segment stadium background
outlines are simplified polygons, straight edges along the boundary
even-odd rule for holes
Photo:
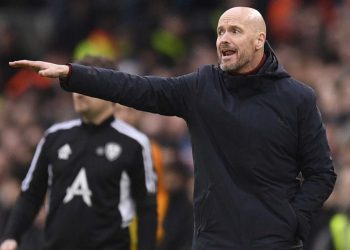
[[[350,49],[350,1],[344,0],[235,0],[214,1],[210,0],[32,0],[0,0],[0,228],[1,234],[8,215],[19,192],[20,182],[26,173],[35,147],[44,130],[53,123],[76,117],[72,108],[71,95],[61,90],[52,80],[41,78],[32,72],[10,69],[8,61],[22,58],[66,63],[88,54],[104,55],[116,59],[121,70],[142,75],[157,75],[170,76],[193,72],[199,65],[216,63],[215,32],[217,19],[225,9],[235,6],[250,6],[258,9],[266,19],[268,28],[268,38],[279,59],[291,75],[313,87],[318,95],[318,104],[324,119],[337,173],[342,177],[335,190],[315,220],[306,250],[311,249],[314,243],[319,244],[319,233],[328,225],[330,216],[340,207],[349,207],[350,175],[346,173],[350,168]],[[180,187],[190,195],[193,168],[190,141],[184,122],[176,117],[166,117],[135,111],[125,112],[125,108],[119,107],[118,114],[145,132],[159,145],[165,169],[166,188],[169,193]],[[32,249],[41,239],[41,229],[45,216],[42,212],[26,237],[28,243],[24,249]],[[185,227],[190,227],[184,223],[171,225],[186,233]],[[174,179],[172,173],[178,173]]]

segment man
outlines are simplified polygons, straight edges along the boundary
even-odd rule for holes
[[[150,140],[151,144],[152,154],[155,170],[157,174],[157,222],[156,245],[158,246],[162,241],[164,237],[166,237],[164,229],[164,220],[166,213],[168,209],[169,198],[169,194],[166,189],[165,176],[165,168],[166,164],[163,158],[161,145],[160,145],[154,140]],[[143,117],[143,112],[119,104],[115,104],[115,116],[138,129],[139,129],[142,122]],[[132,243],[137,242],[137,237],[135,232],[137,217],[135,219],[131,225],[131,235]]]
[[[138,220],[138,249],[153,250],[155,246],[156,226],[156,177],[153,167],[150,144],[149,140],[144,134],[122,121],[114,118],[114,104],[107,101],[73,93],[74,110],[81,115],[81,119],[74,120],[57,124],[47,130],[43,139],[39,142],[28,173],[22,184],[22,193],[10,218],[5,235],[6,239],[0,247],[1,250],[16,249],[21,236],[32,222],[41,205],[48,189],[48,212],[45,230],[45,240],[44,249],[57,249],[72,250],[83,249],[106,250],[112,249],[125,250],[130,250],[130,242],[128,226],[137,210]],[[106,59],[95,57],[88,57],[79,62],[83,64],[115,68],[113,63]]]
[[[324,129],[313,91],[308,87],[294,79],[283,69],[266,40],[266,29],[264,20],[257,10],[244,7],[235,7],[224,12],[218,21],[216,46],[219,59],[219,67],[208,65],[191,74],[170,78],[134,76],[119,72],[76,65],[58,65],[46,62],[20,61],[9,63],[15,67],[24,67],[34,69],[42,76],[61,78],[61,85],[64,89],[89,95],[120,103],[138,109],[165,115],[175,115],[183,118],[187,122],[192,140],[195,169],[194,206],[194,226],[193,249],[219,250],[284,249],[303,249],[300,240],[305,240],[308,234],[312,214],[320,208],[331,192],[336,178]],[[303,181],[297,178],[302,173]]]

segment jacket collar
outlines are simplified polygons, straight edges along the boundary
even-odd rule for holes
[[[268,42],[266,40],[264,47],[266,58],[265,62],[258,71],[252,74],[244,75],[233,75],[228,72],[224,71],[219,68],[220,75],[221,75],[223,80],[226,87],[229,91],[234,92],[242,96],[250,96],[262,91],[272,88],[271,83],[275,80],[281,78],[289,77],[289,75],[283,68],[279,63],[275,54]]]
[[[93,130],[106,127],[110,125],[115,119],[116,118],[112,115],[110,116],[103,121],[102,123],[97,125],[90,123],[84,122],[81,118],[83,128],[90,130]]]

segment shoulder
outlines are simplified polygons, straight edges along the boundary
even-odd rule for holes
[[[310,96],[315,95],[315,91],[314,90],[311,86],[306,84],[306,83],[300,81],[293,78],[291,78],[291,80],[295,87],[297,91],[306,96]]]
[[[289,93],[283,97],[289,96],[284,100],[290,100],[289,104],[290,104],[295,107],[298,114],[299,114],[298,117],[302,120],[303,120],[310,114],[315,114],[319,113],[317,106],[316,92],[315,91],[312,87],[302,82],[292,78],[290,78],[286,84],[288,90],[285,92]]]
[[[82,124],[81,120],[79,119],[73,119],[75,120],[71,120],[63,122],[57,123],[48,128],[45,132],[45,136],[56,133],[60,131],[67,130],[69,130],[75,127],[81,126]]]
[[[218,67],[216,67],[213,65],[204,65],[198,68],[197,69],[197,70],[187,74],[181,75],[173,78],[181,79],[179,80],[184,80],[184,82],[193,83],[197,83],[199,79],[200,80],[202,80],[204,78],[202,77],[207,78],[213,75],[218,72]]]
[[[150,146],[150,141],[147,135],[137,129],[129,124],[119,119],[115,119],[113,122],[112,120],[111,127],[114,129],[125,136],[134,141],[142,147],[145,148],[145,147],[149,148]]]
[[[316,94],[314,89],[310,86],[306,84],[305,83],[291,77],[289,77],[280,80],[280,84],[278,84],[278,87],[282,89],[282,90],[291,94],[295,98],[298,103],[313,102],[314,102],[316,98]]]
[[[199,68],[198,67],[197,76],[197,89],[205,89],[206,87],[210,87],[216,86],[221,84],[221,80],[220,79],[222,78],[223,72],[219,67],[220,66],[212,65],[204,65]]]
[[[203,74],[218,73],[219,71],[219,67],[215,65],[204,65],[200,67],[199,67],[197,72],[199,73],[197,74]]]

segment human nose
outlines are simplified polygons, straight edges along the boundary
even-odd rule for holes
[[[223,32],[222,34],[217,37],[217,40],[218,44],[228,44],[229,42],[229,37],[227,32]]]

